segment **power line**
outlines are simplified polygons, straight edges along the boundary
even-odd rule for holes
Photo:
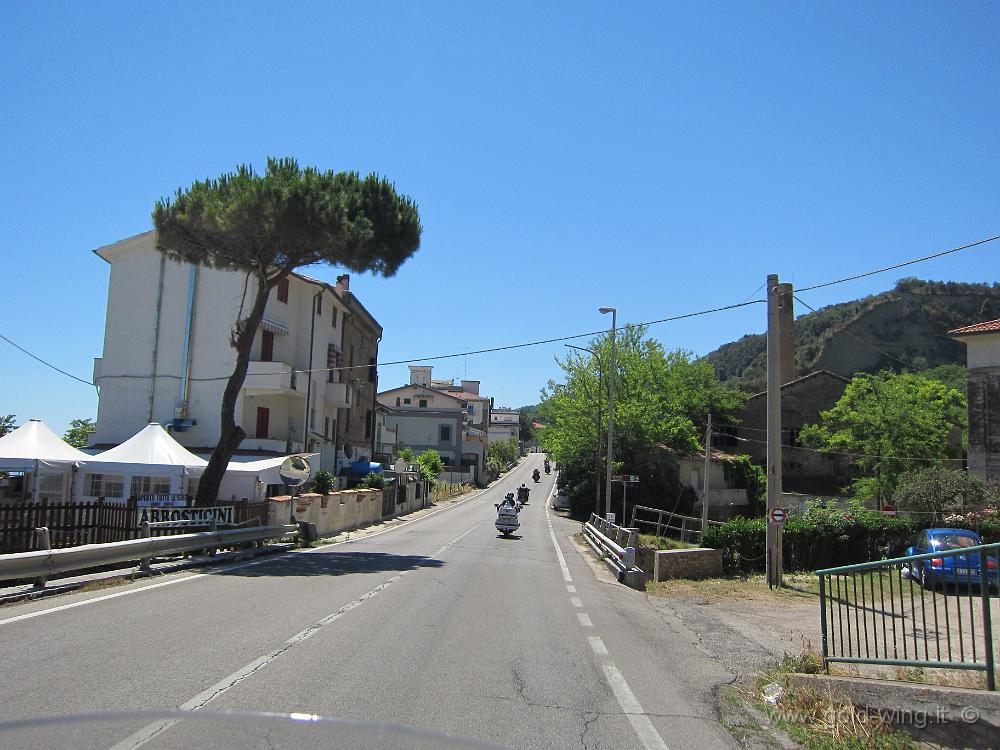
[[[925,461],[938,461],[965,462],[964,458],[939,458],[913,457],[889,455],[876,455],[861,453],[829,450],[813,448],[805,446],[788,445],[782,444],[781,447],[794,450],[798,450],[816,453],[838,455],[879,460]],[[766,445],[766,441],[729,435],[725,436],[738,441]]]
[[[841,332],[846,334],[884,356],[897,362],[912,370],[919,369],[913,364],[903,360],[880,349],[861,337],[848,330],[847,328],[842,328]],[[811,311],[815,313],[818,311],[793,293],[793,299],[803,305]]]
[[[376,366],[390,366],[448,359],[466,356],[499,352],[573,340],[607,333],[610,329],[596,331],[490,348],[376,363]],[[896,269],[957,252],[1000,239],[1000,234],[972,243],[883,268],[799,289],[800,293],[854,280]],[[663,318],[624,326],[648,326],[697,317],[766,302],[758,299]],[[79,382],[96,387],[95,383],[77,377],[38,357],[0,334],[1,338],[38,361]],[[295,369],[289,371],[306,374],[366,368],[371,365],[360,364],[333,368]],[[102,375],[100,379],[151,379],[152,375]],[[190,379],[199,382],[228,380],[230,376],[224,376]],[[156,376],[179,378],[180,376],[161,375]],[[267,373],[270,377],[276,373]]]
[[[90,381],[85,380],[65,371],[25,349],[0,333],[0,337],[9,344],[35,360],[50,368],[79,382],[96,388],[96,384]]]
[[[968,249],[1000,239],[1000,235],[996,235],[961,246],[925,256],[874,270],[798,289],[801,292],[813,290],[867,277],[892,270],[894,270]]]

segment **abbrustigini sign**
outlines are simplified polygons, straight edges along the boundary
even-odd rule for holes
[[[232,524],[234,516],[234,506],[219,506],[217,507],[197,507],[189,508],[167,507],[147,507],[139,509],[138,518],[138,526],[144,522],[183,521],[190,526],[211,526],[213,522],[219,524]]]

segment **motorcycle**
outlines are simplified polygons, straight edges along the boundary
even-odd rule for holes
[[[515,502],[513,493],[507,493],[503,502],[495,505],[498,513],[495,523],[495,527],[504,537],[508,537],[519,528],[518,514],[521,506]]]
[[[545,474],[548,475],[551,473],[551,468],[549,462],[545,462],[544,467]]]
[[[533,473],[533,479],[536,483],[540,482],[540,473],[538,469],[536,468]]]
[[[518,488],[518,502],[525,505],[528,501],[530,490],[526,487],[522,485],[522,486]]]

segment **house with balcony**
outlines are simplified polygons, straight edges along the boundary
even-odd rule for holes
[[[1000,417],[997,406],[1000,402],[1000,319],[971,325],[949,331],[949,337],[966,344],[967,350],[968,466],[969,472],[983,479],[1000,479]]]
[[[378,400],[386,411],[386,425],[395,429],[398,447],[409,447],[417,454],[429,449],[437,450],[446,467],[460,467],[469,460],[464,457],[463,437],[468,420],[467,404],[460,399],[422,385],[413,383],[379,393]]]
[[[96,431],[90,435],[90,446],[103,449],[122,443],[151,421],[164,424],[176,440],[193,453],[207,455],[214,449],[220,435],[219,412],[223,391],[235,365],[235,352],[230,345],[231,329],[254,295],[253,282],[240,273],[170,260],[156,249],[153,230],[94,250],[110,266],[110,272],[103,354],[94,361],[94,382],[101,386]],[[345,298],[346,284],[332,285],[301,274],[291,274],[273,289],[253,346],[246,379],[237,399],[236,418],[247,434],[237,453],[261,457],[301,451],[317,452],[319,467],[334,470],[339,424],[360,404],[356,383],[341,371],[346,321],[360,314],[361,306],[353,297]]]

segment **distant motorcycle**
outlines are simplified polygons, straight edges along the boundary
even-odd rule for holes
[[[550,464],[547,460],[544,464],[544,470],[546,474],[547,475],[551,473],[551,468]]]
[[[533,473],[533,479],[536,483],[541,481],[540,480],[540,473],[538,469],[536,468]]]
[[[526,504],[528,501],[530,489],[523,485],[518,488],[517,495],[517,500],[522,504]]]

